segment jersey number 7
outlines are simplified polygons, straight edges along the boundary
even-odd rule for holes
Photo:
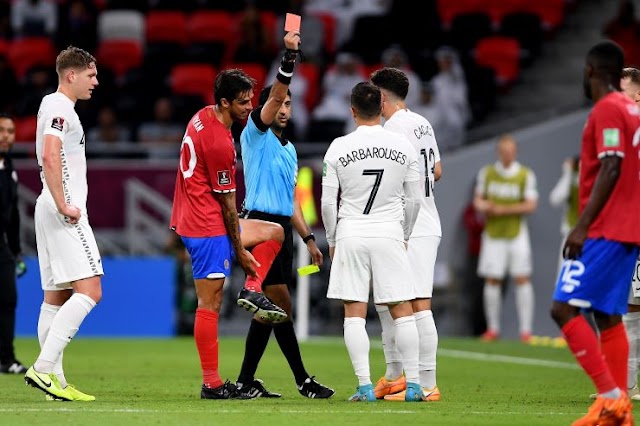
[[[384,171],[384,169],[365,169],[362,174],[366,176],[367,175],[375,176],[375,181],[368,199],[367,203],[363,212],[363,214],[369,214],[378,191]]]

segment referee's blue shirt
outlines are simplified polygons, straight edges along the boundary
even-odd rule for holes
[[[268,126],[264,125],[260,119],[260,107],[252,112],[240,137],[245,187],[245,198],[243,206],[246,210],[284,216],[292,216],[294,211],[294,192],[296,183],[298,167],[296,150],[292,143],[286,140],[284,145]]]

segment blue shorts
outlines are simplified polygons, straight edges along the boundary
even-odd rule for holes
[[[191,257],[193,276],[194,279],[221,279],[230,276],[232,263],[234,256],[235,256],[230,239],[227,235],[213,237],[181,237],[183,242]]]
[[[580,258],[573,260],[569,259],[564,261],[556,284],[553,301],[562,302],[580,308],[596,310],[611,315],[621,315],[626,313],[629,290],[636,260],[638,256],[639,247],[633,245],[599,238],[601,239],[586,239]]]

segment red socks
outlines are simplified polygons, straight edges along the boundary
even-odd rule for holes
[[[219,313],[199,308],[196,311],[194,329],[194,336],[201,363],[203,382],[207,387],[214,388],[221,386],[223,384],[218,371],[219,362],[218,349],[219,351],[218,338],[218,323]]]
[[[623,323],[621,322],[615,326],[601,332],[600,338],[601,350],[610,371],[616,383],[619,388],[626,391],[627,387],[628,364],[629,344],[627,334]]]
[[[275,240],[269,240],[259,244],[254,247],[251,252],[254,257],[260,265],[256,270],[258,276],[257,278],[247,277],[244,288],[251,291],[262,292],[262,283],[266,276],[274,260],[281,248],[282,244]]]
[[[578,315],[565,324],[562,328],[563,333],[570,349],[585,372],[589,375],[597,389],[598,393],[606,393],[618,387],[612,375],[601,351],[597,336],[586,320],[582,315]],[[621,388],[626,389],[626,371],[625,373],[625,382]],[[623,366],[626,370],[627,366],[625,362]]]

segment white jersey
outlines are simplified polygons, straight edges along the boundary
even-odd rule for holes
[[[36,148],[37,161],[41,171],[40,175],[43,186],[40,198],[51,204],[55,207],[55,203],[44,178],[42,157],[45,135],[52,135],[58,137],[62,142],[61,154],[62,168],[62,182],[65,200],[69,204],[74,205],[81,209],[82,217],[86,218],[87,212],[86,206],[87,196],[86,160],[85,151],[85,137],[83,128],[75,109],[75,103],[61,92],[56,92],[43,97],[37,117]]]
[[[336,240],[347,237],[360,236],[388,237],[404,241],[403,229],[404,211],[403,203],[405,182],[414,182],[420,179],[418,168],[418,157],[410,142],[403,136],[386,130],[380,125],[360,126],[350,134],[335,139],[327,150],[324,159],[322,185],[340,189],[340,202],[338,208],[338,222],[336,232]]]
[[[407,137],[414,147],[419,157],[419,169],[423,196],[420,200],[420,210],[411,237],[442,236],[441,225],[438,211],[435,202],[434,186],[435,182],[434,172],[436,163],[441,160],[433,128],[428,120],[422,116],[409,110],[402,109],[394,113],[384,124],[384,128],[403,135]]]

